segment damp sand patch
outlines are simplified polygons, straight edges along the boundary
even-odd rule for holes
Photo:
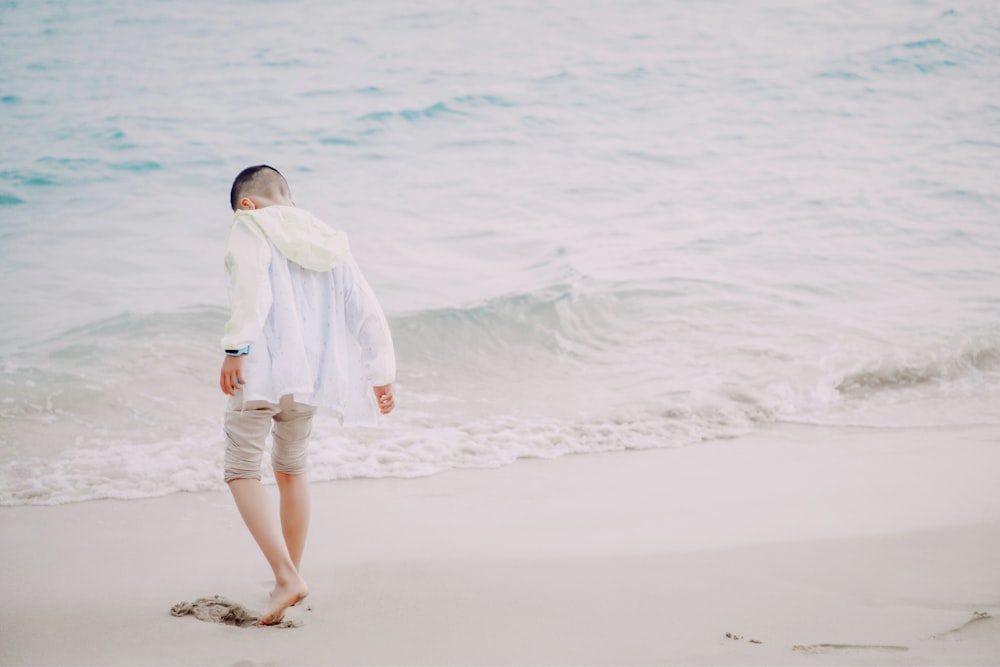
[[[209,598],[205,597],[197,599],[193,602],[181,602],[171,607],[170,613],[177,617],[192,615],[199,620],[207,622],[244,627],[294,628],[303,626],[301,620],[284,620],[276,624],[267,626],[258,626],[260,616],[241,605],[218,595]]]
[[[960,626],[932,636],[936,640],[949,640],[954,641],[995,637],[1000,633],[1000,621],[987,612],[976,611],[970,619]]]
[[[823,643],[822,644],[806,645],[795,645],[792,650],[806,654],[839,654],[870,653],[890,653],[905,652],[909,650],[907,646],[885,645],[855,644]]]

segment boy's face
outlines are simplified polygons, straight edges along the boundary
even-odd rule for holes
[[[248,195],[243,197],[239,202],[237,208],[239,210],[253,210],[277,205],[290,206],[295,206],[294,201],[284,194],[279,194],[275,195]]]

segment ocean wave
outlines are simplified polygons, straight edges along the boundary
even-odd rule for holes
[[[82,344],[115,347],[124,342],[148,341],[157,339],[185,337],[199,338],[198,333],[210,328],[215,334],[220,331],[226,317],[226,309],[214,306],[196,306],[168,313],[158,312],[141,313],[126,312],[93,321],[64,331],[56,335],[26,346],[26,351],[44,354],[61,354],[63,350]]]
[[[612,368],[608,387],[575,383],[587,397],[578,412],[554,410],[555,395],[539,410],[529,411],[515,401],[505,405],[467,395],[477,364],[495,367],[509,361],[500,351],[532,349],[531,364],[578,353],[580,345],[613,346],[605,320],[629,311],[631,299],[663,298],[659,290],[586,291],[573,284],[557,284],[533,292],[508,295],[464,308],[432,309],[391,318],[400,358],[399,411],[383,429],[342,431],[331,416],[318,416],[311,478],[329,480],[357,477],[415,477],[461,467],[498,467],[523,458],[554,458],[569,454],[685,446],[713,439],[735,437],[777,420],[821,420],[833,407],[849,415],[851,406],[895,406],[900,391],[919,391],[921,397],[947,396],[950,384],[972,385],[962,391],[997,393],[1000,382],[1000,339],[989,334],[930,351],[910,350],[815,371],[807,361],[792,355],[764,360],[784,369],[766,378],[725,376],[709,381],[691,376],[680,381],[691,385],[685,391],[654,394],[647,400],[611,405],[596,397],[622,383]],[[214,384],[218,358],[216,336],[226,314],[222,308],[202,307],[171,313],[126,313],[92,322],[26,347],[30,354],[0,360],[0,417],[4,422],[4,463],[0,465],[0,504],[54,504],[101,498],[125,499],[220,488],[220,417],[223,400]],[[507,376],[494,372],[490,377],[496,396],[529,394],[522,371]],[[451,375],[447,382],[417,381],[420,367],[429,375]]]
[[[573,384],[576,393],[584,380],[595,384],[586,392],[604,399],[621,393],[615,388],[632,368],[638,380],[647,382],[667,374],[672,382],[660,391],[753,391],[778,382],[785,394],[782,413],[844,401],[865,401],[873,396],[916,387],[935,391],[955,382],[993,382],[1000,378],[1000,338],[991,334],[944,341],[923,348],[858,348],[854,353],[820,365],[802,355],[780,354],[766,339],[752,345],[734,334],[732,342],[744,342],[725,353],[732,363],[758,372],[729,374],[700,342],[707,323],[695,323],[682,307],[672,320],[657,322],[660,331],[648,334],[647,314],[669,311],[678,298],[676,287],[625,284],[582,287],[577,283],[559,283],[528,292],[513,293],[462,307],[428,309],[389,317],[403,381],[415,381],[421,391],[439,392],[441,383],[474,383],[477,377],[496,377],[485,390],[498,399],[510,393],[505,384],[520,376],[531,382],[551,381],[545,388],[557,388],[560,381]],[[73,414],[86,422],[88,413],[105,414],[111,406],[125,407],[137,426],[152,413],[157,423],[171,419],[169,410],[149,403],[128,389],[133,374],[142,374],[146,386],[153,382],[166,393],[199,394],[193,382],[211,382],[219,336],[226,317],[225,308],[205,305],[169,313],[125,313],[93,321],[0,355],[0,415],[5,419],[47,419]],[[599,367],[604,369],[601,380],[572,370]],[[18,430],[14,424],[0,441],[9,441]],[[647,359],[662,363],[661,371]]]
[[[951,382],[985,375],[1000,376],[1000,341],[989,338],[962,341],[954,347],[920,353],[910,353],[909,357],[884,359],[873,362],[860,369],[845,374],[835,386],[836,390],[847,397],[864,398],[878,392],[887,392],[945,382]]]
[[[862,61],[866,63],[869,70],[875,74],[904,74],[916,72],[922,74],[940,74],[950,70],[977,66],[988,63],[990,58],[984,58],[983,50],[965,37],[955,36],[955,40],[932,37],[890,44],[860,54]]]
[[[217,335],[225,318],[221,308],[192,308],[173,313],[125,313],[109,318],[104,318],[25,345],[10,354],[0,355],[0,417],[5,427],[0,433],[0,448],[17,451],[32,442],[32,450],[48,455],[74,445],[79,437],[97,436],[107,441],[145,441],[151,432],[163,435],[183,431],[185,421],[206,419],[200,407],[208,395],[217,361]],[[187,414],[178,420],[178,409]]]
[[[357,120],[364,122],[371,122],[382,124],[397,118],[410,122],[451,117],[461,117],[470,115],[471,110],[483,108],[496,107],[504,108],[517,106],[514,102],[498,95],[486,94],[469,94],[455,97],[433,103],[423,107],[373,111],[360,116]]]
[[[513,346],[531,346],[557,353],[571,353],[582,344],[600,344],[602,329],[607,336],[636,300],[647,301],[671,297],[675,291],[624,287],[619,290],[586,290],[573,283],[557,283],[529,292],[517,292],[485,300],[468,306],[436,308],[389,316],[390,324],[398,348],[476,354]],[[127,346],[168,341],[206,344],[214,350],[228,311],[220,306],[195,306],[172,312],[126,312],[85,323],[23,346],[22,356],[36,359],[97,357],[109,350],[125,350]]]
[[[437,350],[451,354],[468,352],[472,354],[526,346],[547,350],[554,354],[574,354],[581,346],[600,345],[600,333],[621,303],[615,299],[583,291],[571,284],[557,284],[528,293],[515,293],[494,298],[467,307],[426,310],[392,319],[393,330],[399,334],[402,349],[419,348],[423,350]]]
[[[462,112],[453,108],[442,102],[439,102],[423,108],[415,109],[403,109],[399,111],[377,111],[368,113],[360,117],[358,120],[363,121],[373,121],[381,123],[397,117],[409,121],[414,121],[424,119],[430,119],[442,117],[449,115],[466,115]]]

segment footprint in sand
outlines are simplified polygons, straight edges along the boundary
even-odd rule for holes
[[[801,653],[810,654],[833,654],[856,653],[883,653],[904,652],[909,650],[908,647],[901,646],[885,645],[843,644],[822,643],[824,644],[804,645],[797,645],[793,646],[793,650]]]
[[[209,622],[245,627],[254,627],[258,626],[259,615],[255,614],[244,607],[221,596],[217,595],[210,598],[199,598],[192,602],[182,602],[175,605],[170,610],[171,614],[178,617],[192,615],[199,620]],[[300,627],[303,622],[296,620],[285,620],[280,623],[266,627],[283,628]]]

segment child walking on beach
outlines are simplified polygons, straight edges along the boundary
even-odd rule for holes
[[[259,165],[242,170],[233,183],[229,199],[235,214],[226,240],[225,263],[231,310],[221,343],[226,355],[220,373],[220,389],[230,396],[225,415],[225,478],[241,515],[276,577],[269,606],[258,622],[264,626],[281,622],[286,609],[304,598],[309,590],[299,572],[309,522],[310,498],[306,475],[307,449],[313,415],[317,407],[331,408],[345,424],[372,424],[393,409],[394,351],[385,315],[351,255],[345,233],[335,230],[294,205],[286,179],[271,166]],[[271,433],[273,441],[271,459],[280,496],[280,514],[274,510],[259,479],[265,438]]]

